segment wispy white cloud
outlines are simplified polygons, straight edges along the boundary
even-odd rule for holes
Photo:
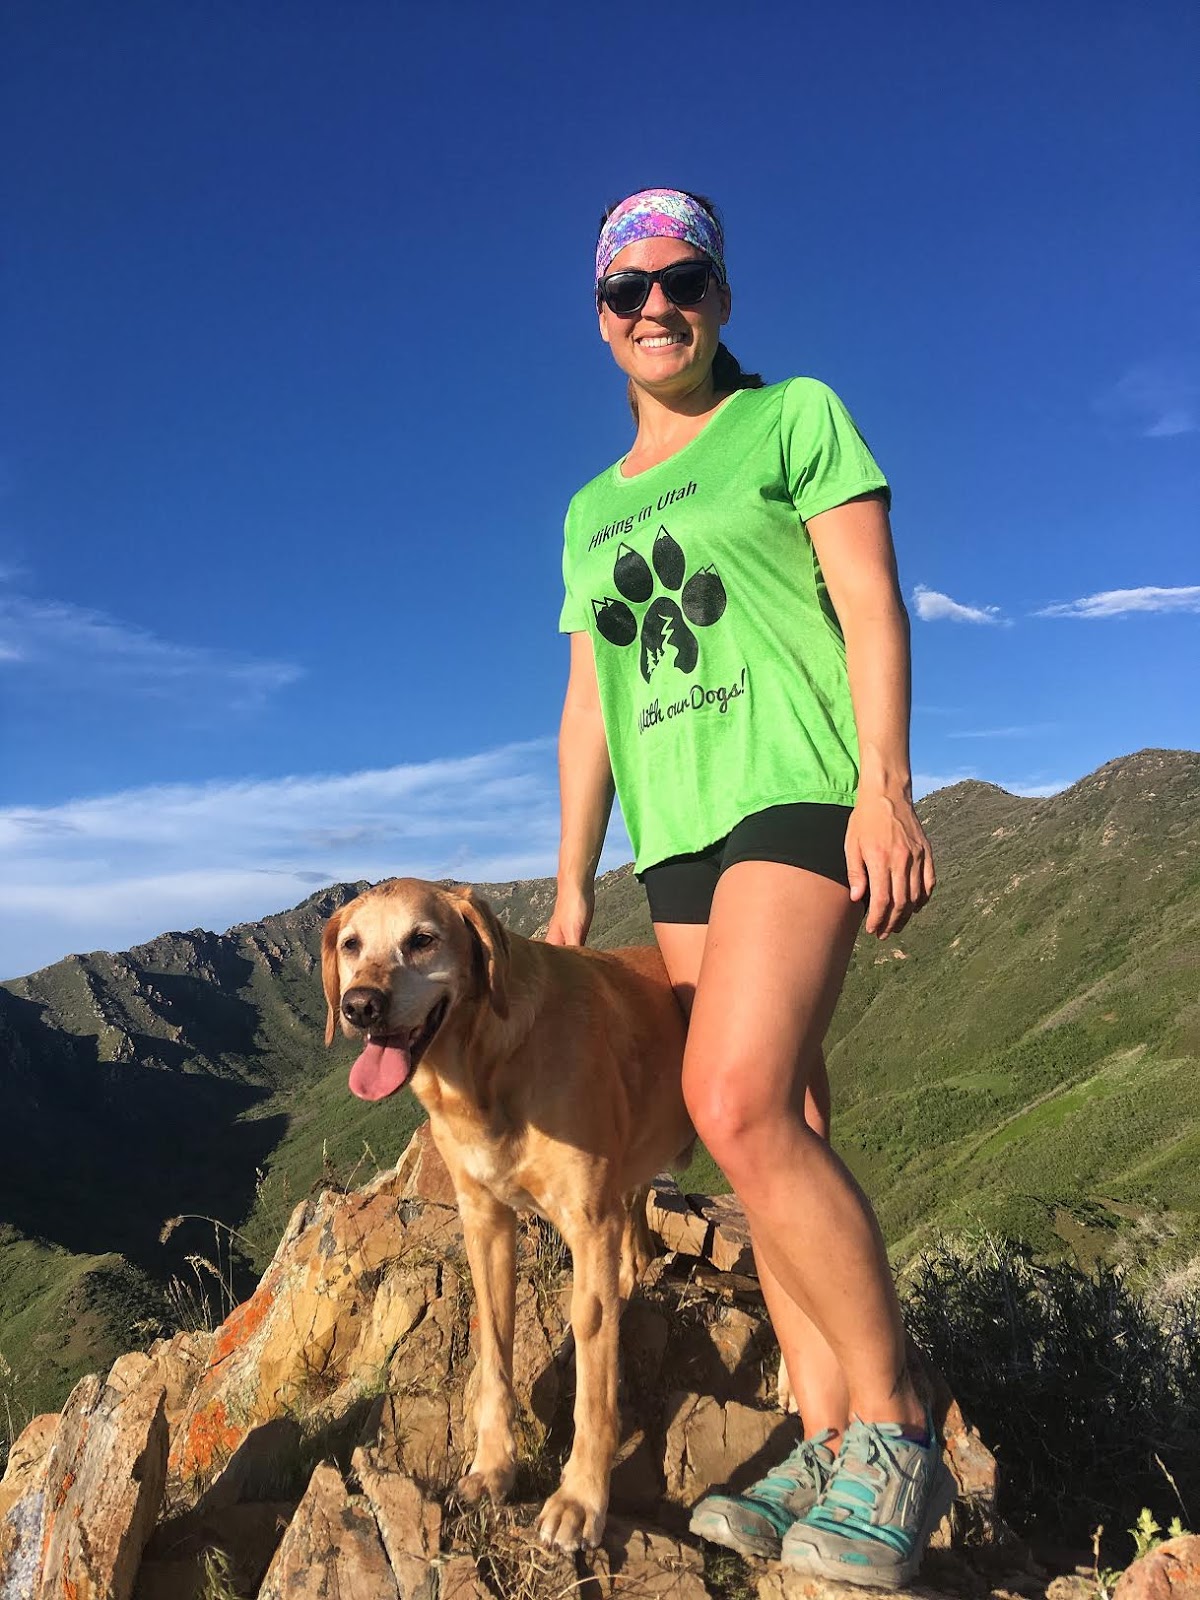
[[[1000,786],[1015,795],[1027,798],[1037,798],[1048,797],[1061,792],[1078,780],[1074,779],[1055,779],[1041,782],[1014,781],[1004,782]]]
[[[983,774],[976,768],[971,767],[949,774],[934,775],[928,774],[914,774],[913,783],[914,797],[919,799],[941,789],[969,780],[976,780],[989,783],[1019,797],[1045,797],[1059,792],[1078,780],[1072,779],[1044,780],[1040,778],[1005,779]]]
[[[1148,362],[1134,366],[1097,398],[1095,408],[1100,415],[1146,438],[1167,438],[1200,431],[1200,384],[1169,362]]]
[[[290,906],[328,883],[409,875],[489,882],[552,875],[557,853],[559,814],[554,739],[544,738],[463,757],[339,774],[308,774],[265,780],[148,786],[46,806],[0,808],[0,976],[30,972],[76,950],[126,948],[170,929],[201,927],[219,930]],[[947,772],[915,774],[913,791],[919,796],[983,774],[971,765]],[[606,869],[629,860],[632,852],[618,813],[603,858]],[[1043,796],[1067,785],[1035,779],[999,782],[1012,793]]]
[[[1144,586],[1139,588],[1104,591],[1072,601],[1048,606],[1035,612],[1040,617],[1108,618],[1136,614],[1175,612],[1200,612],[1200,585],[1173,587]]]
[[[979,774],[975,768],[965,768],[952,773],[937,774],[918,772],[913,774],[912,784],[914,798],[919,799],[940,789],[947,788],[964,781],[977,778]]]
[[[289,906],[327,883],[401,875],[493,881],[552,874],[556,861],[559,821],[554,740],[544,739],[459,758],[344,774],[294,776],[274,780],[147,787],[48,806],[0,809],[0,975],[31,971],[76,949],[123,948],[169,929],[202,926],[219,929]],[[605,858],[606,867],[630,859],[629,843],[617,818]]]
[[[99,611],[61,601],[38,599],[11,589],[0,590],[0,660],[9,672],[25,673],[40,692],[49,681],[69,684],[72,695],[115,691],[158,700],[202,697],[229,710],[252,710],[302,675],[302,669],[289,662],[254,658],[200,646],[173,643]]]
[[[996,624],[1002,620],[998,606],[979,607],[962,604],[943,593],[919,584],[913,590],[913,599],[919,619],[923,621],[939,621],[944,620],[977,624]]]

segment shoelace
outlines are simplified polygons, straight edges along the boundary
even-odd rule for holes
[[[880,1493],[886,1486],[890,1475],[907,1476],[883,1429],[890,1426],[859,1422],[853,1433],[847,1433],[835,1472],[820,1503],[807,1519],[813,1524],[849,1537],[870,1538],[890,1544],[902,1545],[907,1539],[903,1531],[878,1524],[872,1520]]]
[[[833,1436],[831,1429],[811,1439],[802,1441],[776,1469],[754,1485],[746,1496],[772,1504],[782,1501],[794,1491],[798,1479],[819,1490],[833,1463],[832,1453],[826,1448],[826,1441]],[[829,1464],[824,1465],[820,1452],[829,1457]]]

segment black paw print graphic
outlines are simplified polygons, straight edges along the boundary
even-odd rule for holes
[[[623,542],[618,548],[613,573],[613,583],[624,599],[609,597],[592,601],[598,633],[611,644],[622,647],[632,644],[638,635],[638,620],[627,601],[640,605],[653,597],[655,573],[664,590],[680,591],[678,601],[665,593],[653,599],[641,620],[640,670],[647,683],[670,647],[674,652],[674,666],[684,673],[691,673],[697,665],[699,649],[697,637],[687,623],[706,628],[717,622],[726,610],[727,596],[722,580],[712,565],[700,569],[684,582],[686,563],[685,552],[664,526],[660,526],[651,554],[654,572],[641,554]]]

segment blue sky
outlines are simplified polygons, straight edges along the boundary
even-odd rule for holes
[[[557,623],[561,518],[570,493],[629,444],[621,381],[595,331],[588,274],[602,203],[651,182],[702,190],[723,209],[734,298],[729,346],[770,380],[810,372],[843,394],[893,483],[895,535],[915,639],[914,765],[923,791],[966,775],[1043,793],[1141,745],[1196,746],[1200,623],[1200,316],[1197,305],[1200,12],[1191,3],[770,5],[602,10],[543,5],[183,4],[18,3],[5,7],[0,122],[5,144],[4,367],[0,457],[0,974],[25,972],[74,950],[122,946],[170,927],[219,927],[281,908],[332,879],[411,872],[484,878],[552,871],[557,831],[553,744],[567,661]]]

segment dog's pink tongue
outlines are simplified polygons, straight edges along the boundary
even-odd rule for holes
[[[410,1053],[404,1045],[389,1041],[378,1042],[370,1040],[350,1071],[349,1086],[353,1093],[364,1100],[375,1101],[386,1097],[404,1086],[412,1072]]]

